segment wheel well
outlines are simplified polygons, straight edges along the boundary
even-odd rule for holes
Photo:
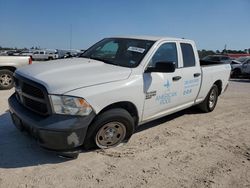
[[[218,95],[220,95],[222,91],[222,81],[221,80],[217,80],[214,84],[218,87],[218,91],[219,91]]]
[[[1,65],[0,70],[9,70],[13,72],[17,69],[15,67],[7,66],[2,66]]]
[[[135,122],[135,125],[137,125],[139,120],[138,113],[136,106],[133,103],[126,101],[122,102],[120,102],[114,103],[110,105],[109,105],[100,111],[99,114],[111,109],[116,108],[122,108],[128,111],[133,118]]]

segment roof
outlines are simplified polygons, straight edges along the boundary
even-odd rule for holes
[[[186,41],[189,39],[179,38],[168,37],[158,36],[148,36],[140,35],[138,36],[115,36],[115,38],[127,38],[134,39],[149,40],[153,41],[164,40],[170,40],[181,41],[185,40]]]

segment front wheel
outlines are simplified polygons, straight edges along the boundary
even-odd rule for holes
[[[11,89],[14,85],[13,72],[9,70],[0,70],[0,90],[2,90]]]
[[[86,136],[84,146],[87,149],[94,148],[98,148],[105,149],[117,146],[122,143],[128,141],[128,140],[132,135],[134,131],[134,120],[130,114],[125,110],[123,109],[118,108],[116,109],[112,109],[105,112],[99,115],[89,129]]]
[[[204,101],[199,105],[199,108],[204,112],[209,112],[213,111],[217,103],[218,97],[218,87],[215,85],[213,85]]]

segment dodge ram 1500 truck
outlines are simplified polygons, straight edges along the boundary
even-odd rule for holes
[[[205,65],[200,66],[197,50],[195,44],[192,40],[172,38],[154,37],[115,37],[106,38],[95,44],[83,53],[79,58],[59,60],[47,63],[38,64],[18,69],[15,73],[15,92],[9,99],[10,112],[14,123],[19,130],[26,130],[37,139],[42,147],[59,152],[72,151],[82,147],[89,148],[96,147],[104,149],[116,146],[129,140],[137,126],[147,122],[187,108],[197,104],[205,112],[210,112],[214,110],[218,98],[227,88],[231,68],[229,64],[211,65],[212,63],[200,62]]]
[[[14,71],[18,68],[25,65],[32,64],[32,59],[29,57],[11,56],[0,56],[0,90],[6,89],[10,89],[12,88],[14,84],[13,75]]]

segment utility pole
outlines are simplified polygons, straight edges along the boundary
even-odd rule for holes
[[[70,24],[70,51],[72,48],[72,24]]]
[[[225,53],[223,54],[227,54],[227,44],[225,44],[223,52]]]

